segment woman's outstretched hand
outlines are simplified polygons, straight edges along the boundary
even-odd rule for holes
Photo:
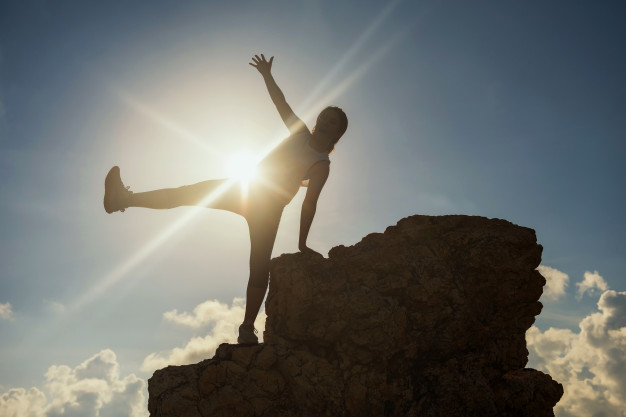
[[[261,56],[257,55],[254,56],[249,64],[257,69],[261,75],[265,76],[271,74],[271,68],[274,57],[272,56],[268,62],[262,53]]]

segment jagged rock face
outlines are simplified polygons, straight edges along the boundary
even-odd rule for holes
[[[355,246],[332,248],[327,259],[291,253],[273,260],[269,293],[266,303],[267,319],[263,346],[221,345],[214,358],[194,365],[165,368],[156,372],[149,382],[149,409],[152,417],[227,416],[553,416],[552,408],[563,394],[562,386],[541,372],[524,368],[527,362],[525,333],[542,307],[538,300],[546,281],[535,269],[540,263],[542,250],[532,229],[516,226],[503,220],[464,216],[412,216],[380,233],[370,234]]]

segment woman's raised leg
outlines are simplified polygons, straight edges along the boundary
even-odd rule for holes
[[[169,209],[182,206],[198,206],[223,209],[236,212],[240,212],[241,200],[237,194],[240,194],[238,184],[226,179],[220,179],[218,180],[209,180],[194,184],[175,188],[169,188],[137,193],[133,193],[130,197],[129,202],[129,207],[140,207],[156,209]]]
[[[155,209],[169,209],[181,206],[200,206],[226,210],[241,214],[245,204],[238,182],[226,179],[210,180],[176,188],[169,188],[137,193],[130,192],[124,185],[121,179],[118,167],[112,167],[105,181],[105,191],[104,204],[106,212],[123,211],[129,207],[139,207]]]

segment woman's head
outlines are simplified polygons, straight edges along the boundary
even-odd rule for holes
[[[346,114],[342,109],[336,106],[329,106],[320,112],[315,125],[313,132],[318,132],[328,134],[331,138],[331,143],[330,141],[328,152],[332,152],[336,144],[347,129],[348,121]]]

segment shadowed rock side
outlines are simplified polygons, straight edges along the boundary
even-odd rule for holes
[[[538,301],[546,280],[534,269],[540,264],[542,250],[532,229],[520,227],[503,220],[464,216],[411,216],[381,233],[370,234],[355,246],[332,248],[327,260],[301,254],[287,254],[273,260],[269,293],[266,305],[267,319],[263,345],[254,346],[220,345],[214,358],[193,365],[173,366],[157,371],[149,381],[149,409],[152,417],[233,416],[554,416],[552,409],[563,394],[563,388],[548,375],[525,367],[527,360],[525,333],[543,307]]]

